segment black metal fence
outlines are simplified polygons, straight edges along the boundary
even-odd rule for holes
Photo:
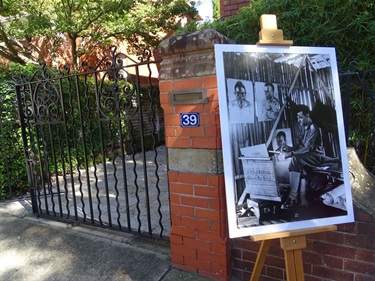
[[[339,71],[339,75],[341,88],[341,94],[343,102],[343,111],[347,145],[355,147],[358,155],[365,167],[373,174],[375,174],[375,69],[363,71],[356,70],[352,71]]]
[[[25,177],[27,175],[33,211],[41,216],[77,223],[84,223],[129,232],[160,237],[168,236],[169,226],[169,199],[166,175],[165,149],[160,145],[164,142],[163,115],[159,102],[159,95],[157,85],[153,85],[152,70],[157,62],[150,60],[150,52],[145,52],[145,56],[137,61],[124,54],[116,52],[116,48],[112,47],[107,55],[94,67],[82,63],[82,71],[71,74],[68,67],[61,73],[57,73],[43,65],[27,82],[16,84],[11,99],[17,102],[20,119],[12,119],[18,135],[17,146],[8,146],[4,143],[3,156],[9,166],[8,148],[25,154],[27,160],[23,164]],[[3,122],[8,122],[1,111],[1,134],[3,134]],[[12,176],[16,171],[5,168],[4,173]],[[6,185],[12,186],[11,177]]]

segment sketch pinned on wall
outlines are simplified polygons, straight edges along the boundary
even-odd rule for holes
[[[227,81],[229,105],[229,118],[231,123],[254,123],[254,101],[253,86],[251,81],[249,81],[238,79],[228,79]]]
[[[218,84],[228,218],[230,237],[238,237],[350,222],[354,221],[342,112],[335,52],[334,48],[306,47],[272,47],[245,45],[215,45],[215,52]],[[239,115],[231,101],[240,101],[241,107],[252,107],[252,117]],[[236,85],[240,99],[234,95]]]
[[[277,87],[273,83],[269,82],[255,82],[255,92],[256,108],[258,121],[271,121],[276,119],[278,114],[280,110],[280,102],[278,98]]]

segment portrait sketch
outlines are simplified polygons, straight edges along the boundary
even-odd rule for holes
[[[227,90],[229,101],[229,118],[231,123],[254,123],[254,102],[253,87],[251,81],[249,81],[238,79],[227,79]]]
[[[215,50],[219,98],[220,117],[222,134],[223,156],[229,229],[231,237],[245,236],[350,222],[354,219],[342,112],[335,52],[334,48],[306,47],[276,47],[233,45],[215,45]],[[240,114],[238,108],[250,110]]]

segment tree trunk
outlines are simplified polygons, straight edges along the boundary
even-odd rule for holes
[[[68,34],[69,38],[70,38],[71,46],[72,64],[74,70],[76,70],[78,69],[78,65],[77,48],[77,41],[76,43],[77,35],[75,34]]]

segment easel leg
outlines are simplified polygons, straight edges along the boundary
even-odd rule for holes
[[[293,236],[280,239],[281,248],[284,249],[285,263],[286,267],[287,279],[289,281],[304,281],[304,273],[302,257],[302,249],[306,247],[306,240],[304,234],[299,236]]]
[[[250,281],[255,281],[259,280],[260,275],[266,258],[266,256],[270,247],[271,240],[263,240],[260,247],[254,267]]]

